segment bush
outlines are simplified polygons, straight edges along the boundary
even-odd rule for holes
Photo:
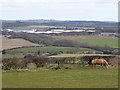
[[[35,57],[30,54],[27,55],[23,57],[26,58],[32,58]]]
[[[6,54],[6,50],[2,50],[2,54]]]
[[[36,65],[38,67],[44,67],[48,62],[49,64],[49,58],[47,57],[42,56],[40,57],[34,58],[33,61]]]
[[[11,68],[11,67],[7,65],[3,65],[2,68],[4,70],[10,70]]]
[[[28,69],[36,69],[37,68],[36,64],[32,63],[28,63],[27,66]]]
[[[112,52],[110,51],[103,51],[103,54],[112,54]]]

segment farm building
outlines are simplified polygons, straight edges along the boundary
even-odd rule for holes
[[[96,32],[96,30],[87,30],[86,32],[89,34],[95,34]]]

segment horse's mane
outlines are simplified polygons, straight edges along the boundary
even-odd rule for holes
[[[105,60],[104,60],[107,65],[108,65],[108,62]]]

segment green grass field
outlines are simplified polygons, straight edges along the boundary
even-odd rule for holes
[[[44,52],[61,52],[59,51],[66,52],[74,52],[87,51],[94,51],[94,50],[86,48],[82,48],[68,47],[54,47],[50,46],[48,47],[32,47],[20,48],[7,51],[10,52],[39,52],[37,51]]]
[[[96,45],[101,46],[105,46],[105,45],[109,46],[113,48],[118,48],[118,40],[116,39],[110,39],[112,40],[108,39],[94,39],[88,40],[90,39],[86,40],[76,40],[79,42],[83,42],[89,44],[87,45],[95,46]]]
[[[83,68],[81,67],[77,68],[74,68],[70,70],[50,70],[32,71],[21,71],[23,72],[11,71],[3,72],[2,81],[3,88],[118,88],[118,70],[116,69],[108,69],[108,70],[100,68],[98,69],[94,69],[86,67]]]
[[[86,56],[86,55],[89,56],[99,55],[102,56],[100,55],[105,56],[103,55],[108,56],[105,54],[57,54],[59,55],[48,56],[51,57],[75,57]]]
[[[51,57],[77,57],[85,55],[95,55],[93,54],[57,54],[59,55],[48,56]]]
[[[84,42],[88,44],[88,45],[95,46],[96,45],[101,46],[105,46],[105,45],[109,46],[113,48],[118,48],[118,38],[114,36],[106,36],[92,35],[84,35],[76,36],[78,35],[74,36],[70,35],[72,36],[70,36],[65,36],[63,35],[59,36],[50,36],[58,40],[66,40],[64,39],[69,40],[80,42]]]

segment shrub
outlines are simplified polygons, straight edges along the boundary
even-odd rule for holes
[[[30,54],[27,55],[23,57],[26,58],[32,58],[35,57]]]
[[[110,51],[103,51],[103,54],[112,54],[112,52]]]
[[[42,67],[46,65],[48,62],[49,64],[49,58],[47,57],[42,56],[40,57],[34,58],[33,61],[35,63],[37,67]]]
[[[27,66],[28,69],[36,69],[37,68],[36,64],[32,63],[28,63]]]
[[[6,50],[2,50],[2,54],[6,54]]]

